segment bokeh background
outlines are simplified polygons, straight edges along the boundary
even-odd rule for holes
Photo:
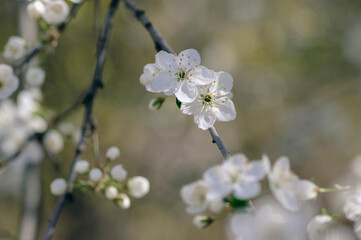
[[[304,178],[314,178],[320,186],[331,186],[340,176],[348,173],[351,160],[361,152],[361,70],[361,2],[357,0],[220,0],[156,0],[152,1],[136,0],[176,52],[193,47],[201,53],[202,64],[212,69],[231,73],[234,79],[234,100],[237,110],[236,121],[214,125],[231,153],[243,152],[251,159],[259,159],[265,152],[273,160],[282,155],[289,156],[295,172]],[[157,95],[145,91],[139,80],[145,64],[154,62],[154,45],[144,28],[121,3],[114,21],[104,75],[105,88],[98,93],[95,106],[95,115],[99,125],[99,136],[102,155],[109,146],[118,146],[122,153],[120,161],[131,175],[143,175],[151,180],[151,193],[143,199],[133,201],[131,209],[126,211],[119,209],[99,195],[75,192],[75,202],[67,204],[62,214],[54,236],[54,240],[73,239],[109,239],[136,240],[225,239],[225,230],[222,223],[217,223],[205,230],[196,229],[191,223],[192,217],[185,212],[179,193],[181,186],[198,179],[207,168],[222,161],[222,157],[216,146],[212,144],[209,133],[197,128],[191,117],[183,115],[177,108],[173,97],[168,99],[160,111],[149,111],[148,102]],[[95,49],[98,30],[95,23],[93,1],[87,0],[61,38],[58,46],[42,65],[48,74],[44,88],[44,105],[56,111],[61,111],[69,105],[89,86],[95,63]],[[0,229],[13,235],[17,234],[21,213],[21,184],[22,174],[10,169],[0,175]],[[49,193],[49,183],[56,177],[66,177],[75,147],[70,140],[59,157],[64,172],[57,172],[46,158],[41,165],[43,187],[40,232],[42,237],[57,199]],[[0,46],[4,46],[10,36],[19,34],[19,1],[0,0]],[[82,109],[78,109],[66,119],[77,125],[81,124]],[[102,25],[109,1],[102,0],[99,9],[100,16],[98,24]],[[90,147],[84,157],[92,162],[94,158]],[[329,204],[326,199],[322,198],[324,204]]]

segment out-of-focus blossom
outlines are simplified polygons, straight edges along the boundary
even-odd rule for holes
[[[23,38],[16,36],[11,36],[5,46],[3,54],[4,57],[10,60],[17,60],[21,58],[25,55],[26,51],[26,47],[25,49],[26,44],[25,40]]]
[[[66,179],[61,178],[57,178],[51,183],[50,188],[52,194],[58,196],[62,195],[66,192],[67,188],[67,184],[65,180]]]
[[[75,166],[75,172],[77,172],[79,174],[85,174],[89,171],[90,165],[88,161],[84,160],[81,160],[77,162]]]
[[[65,21],[67,17],[69,12],[69,8],[65,1],[61,0],[52,0],[54,1],[50,1],[45,4],[45,12],[43,15],[43,19],[49,24],[57,24],[61,23]]]
[[[52,153],[56,154],[63,150],[64,144],[62,136],[59,132],[55,130],[50,130],[52,131],[47,132],[45,136],[44,137],[44,144],[48,151]]]
[[[328,240],[331,233],[331,229],[334,222],[333,222],[331,217],[327,215],[317,215],[310,221],[307,227],[307,230],[310,240]]]
[[[90,171],[89,176],[90,180],[94,182],[96,182],[96,183],[101,181],[103,177],[103,171],[102,173],[101,169],[97,168],[94,168]]]
[[[119,157],[120,155],[120,151],[117,147],[113,146],[114,147],[110,147],[107,151],[106,154],[106,158],[112,161],[113,161]]]
[[[113,186],[110,186],[106,188],[105,191],[105,197],[110,200],[115,200],[113,199],[117,198],[118,193],[118,189],[117,188]]]
[[[44,82],[46,75],[43,69],[42,69],[38,67],[31,67],[26,71],[25,78],[26,82],[29,86],[34,87],[40,87]]]
[[[30,17],[34,19],[38,19],[38,18],[42,17],[45,12],[45,7],[43,3],[39,0],[36,0],[36,1],[29,3],[27,7],[27,12]]]
[[[150,185],[149,180],[141,176],[135,176],[137,177],[133,177],[128,180],[127,185],[130,195],[134,197],[135,198],[141,198],[148,194],[150,189]]]
[[[123,167],[121,164],[117,164],[119,165],[115,165],[111,170],[110,173],[112,178],[117,181],[119,182],[123,182],[127,177],[127,172]]]
[[[7,98],[13,94],[18,87],[19,83],[19,82],[18,78],[14,75],[13,69],[11,66],[4,64],[0,64],[0,100],[3,99]]]
[[[197,214],[206,211],[209,205],[209,202],[206,197],[209,187],[204,180],[199,180],[197,181],[187,185],[183,186],[181,190],[181,196],[184,202],[188,205],[187,208],[187,212],[191,214]]]

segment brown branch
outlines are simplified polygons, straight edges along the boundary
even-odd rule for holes
[[[145,11],[139,8],[130,0],[123,0],[126,6],[134,15],[141,24],[146,28],[150,35],[155,45],[156,50],[159,51],[163,50],[169,53],[175,53],[172,49],[166,42],[155,28],[147,16],[146,17]],[[225,159],[229,156],[229,153],[226,148],[216,130],[214,126],[212,126],[212,127],[208,129],[210,133],[212,138],[212,142],[216,144],[220,151],[222,155]]]
[[[92,119],[93,105],[97,90],[103,86],[102,81],[102,76],[106,55],[106,51],[105,49],[114,15],[117,8],[120,0],[112,0],[109,7],[105,23],[100,38],[97,50],[97,61],[95,69],[92,83],[83,102],[85,106],[85,111],[83,119],[81,139],[79,140],[73,160],[71,165],[69,174],[67,180],[68,186],[72,185],[75,177],[75,165],[80,158],[85,149],[86,145],[86,141],[90,133],[91,123]],[[60,197],[51,218],[50,219],[48,228],[44,239],[49,240],[52,238],[55,228],[57,222],[65,202],[66,196],[70,192],[67,192]]]

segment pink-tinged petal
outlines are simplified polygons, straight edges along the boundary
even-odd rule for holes
[[[234,196],[238,199],[249,199],[258,195],[261,191],[261,185],[257,182],[242,182],[242,183],[236,186],[235,189]]]
[[[189,103],[194,101],[197,96],[197,89],[195,85],[194,84],[187,81],[183,81],[175,94],[179,101],[183,103]]]
[[[187,68],[188,70],[200,65],[201,59],[199,54],[197,50],[193,49],[189,49],[182,51],[178,56],[178,60],[181,65],[183,68]]]
[[[222,121],[230,121],[235,119],[236,117],[236,112],[235,107],[233,103],[230,99],[226,97],[223,97],[216,100],[216,104],[214,104],[220,107],[213,108],[213,110],[217,118],[217,120]]]
[[[221,71],[221,72],[216,73],[216,80],[217,88],[217,92],[219,96],[224,96],[230,93],[231,90],[233,86],[233,78],[229,73]]]
[[[202,105],[199,103],[195,101],[194,102],[188,103],[182,103],[180,110],[181,110],[183,114],[189,115],[193,115],[197,110],[200,110]]]
[[[195,70],[190,71],[188,75],[190,80],[195,84],[198,85],[205,85],[210,83],[215,80],[215,78],[214,71],[211,70],[203,66],[200,66],[194,69]]]
[[[172,66],[174,64],[174,60],[177,58],[172,54],[168,53],[164,51],[161,51],[157,53],[155,57],[156,61],[156,64],[160,66],[159,67],[163,69],[163,71],[167,71],[171,69],[173,69]]]
[[[153,92],[161,92],[166,91],[173,88],[177,83],[177,79],[174,77],[170,76],[170,74],[166,72],[160,72],[160,73],[156,75],[152,81],[147,85],[147,90]]]
[[[198,113],[197,111],[194,115],[194,120],[198,127],[204,130],[206,130],[213,126],[215,122],[216,118],[214,114],[209,110],[203,110]]]

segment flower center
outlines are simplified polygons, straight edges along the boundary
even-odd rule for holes
[[[178,81],[182,81],[186,79],[188,74],[186,71],[182,70],[180,70],[180,71],[176,73],[177,79]]]
[[[214,103],[215,101],[215,96],[211,95],[213,94],[207,93],[205,94],[201,94],[202,102],[203,105],[210,105]]]

